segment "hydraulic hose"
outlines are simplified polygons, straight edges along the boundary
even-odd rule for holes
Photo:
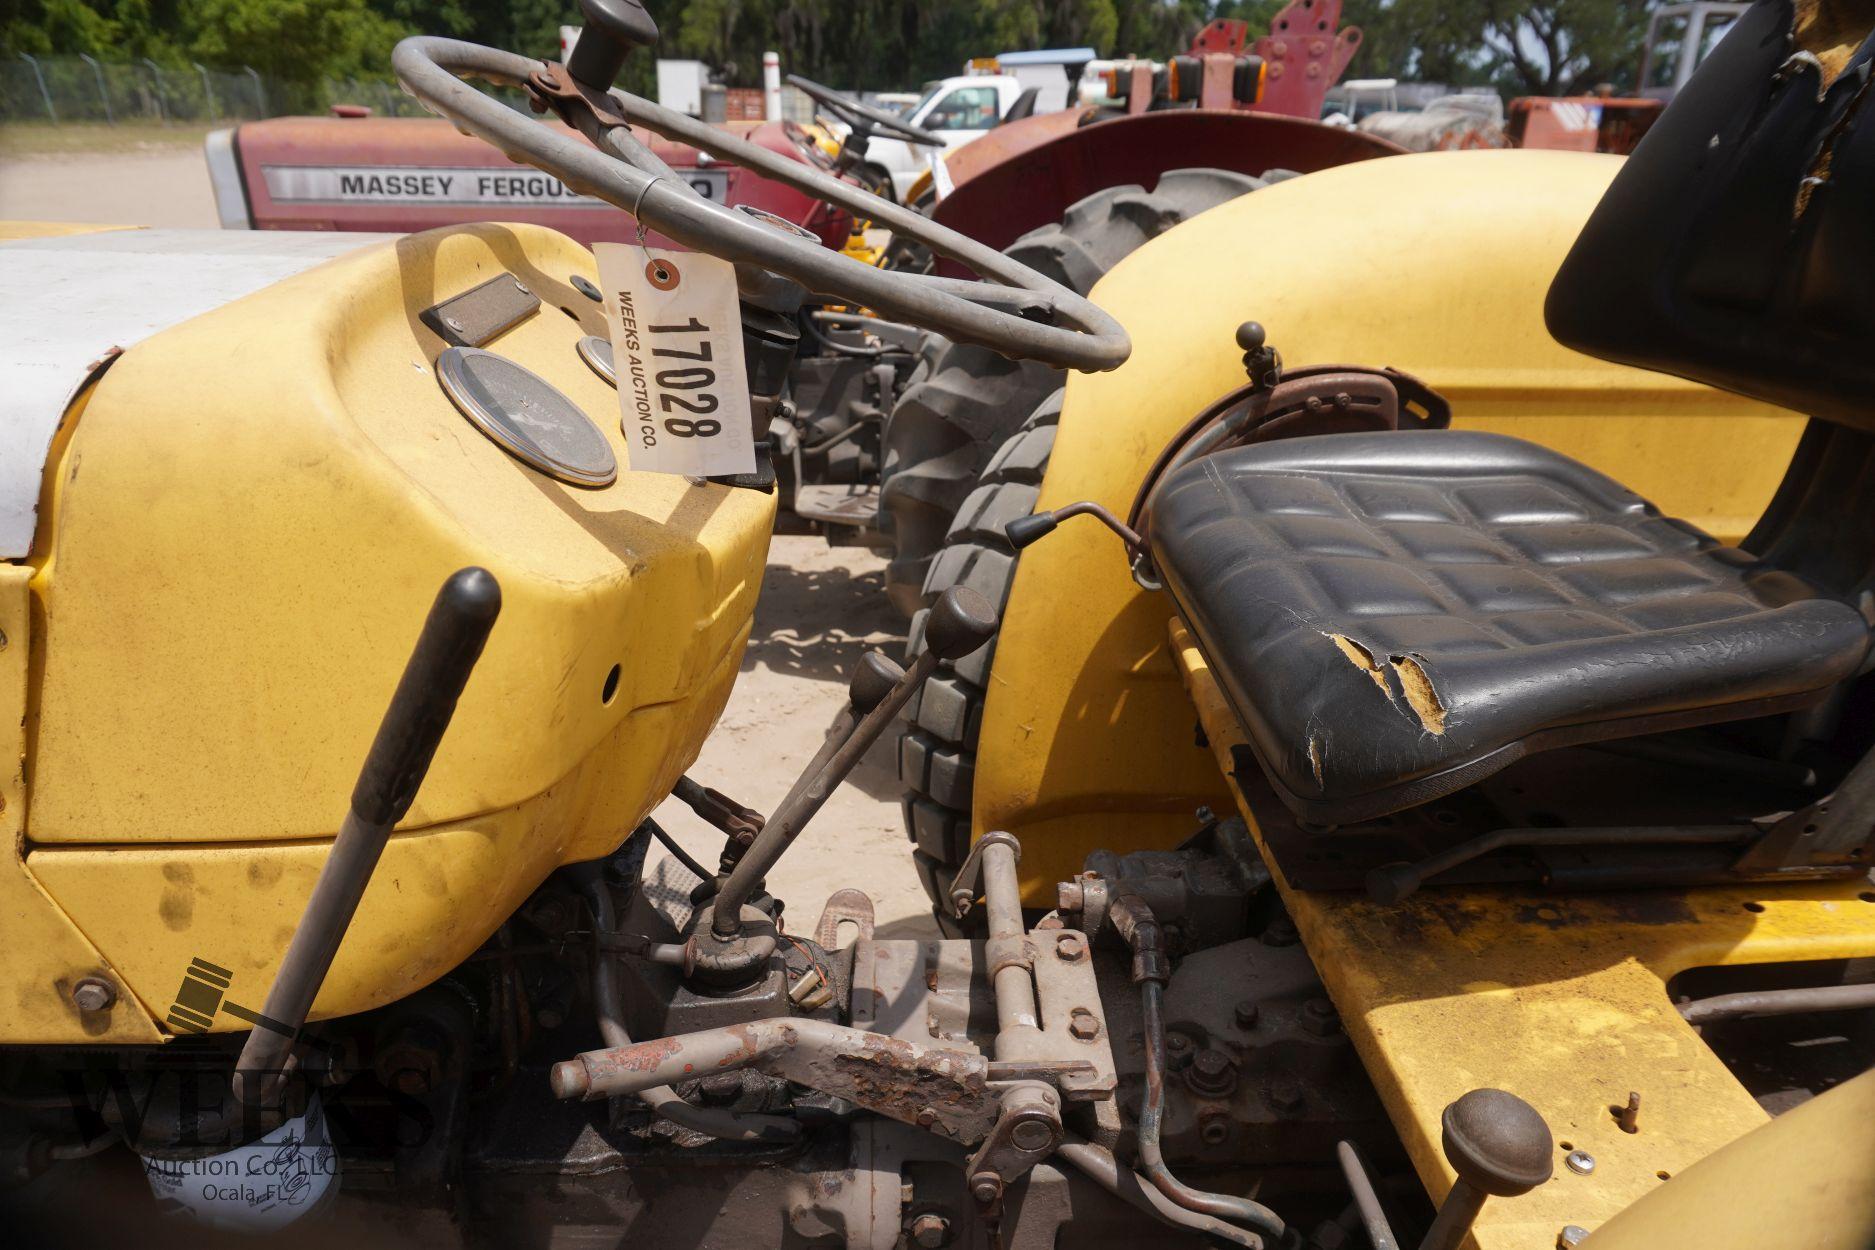
[[[1170,1225],[1190,1230],[1248,1250],[1264,1250],[1265,1241],[1256,1234],[1183,1207],[1143,1183],[1139,1175],[1126,1169],[1105,1149],[1071,1137],[1065,1137],[1057,1147],[1056,1154],[1069,1162],[1108,1192]]]
[[[1163,1003],[1164,984],[1170,974],[1161,930],[1149,907],[1135,894],[1121,894],[1114,902],[1108,915],[1134,952],[1132,976],[1141,989],[1145,1058],[1145,1090],[1137,1133],[1139,1172],[1169,1200],[1187,1210],[1248,1226],[1274,1246],[1284,1243],[1286,1224],[1273,1210],[1252,1200],[1197,1190],[1176,1179],[1165,1163],[1160,1140],[1165,1101],[1166,1057]]]
[[[799,1123],[783,1117],[745,1114],[712,1108],[699,1108],[681,1098],[669,1085],[642,1090],[638,1096],[657,1115],[681,1127],[722,1140],[783,1142],[799,1138]],[[593,997],[602,1039],[608,1047],[626,1047],[634,1043],[620,1016],[620,994],[612,954],[602,950],[596,953],[593,980]],[[584,882],[584,893],[597,932],[610,933],[614,927],[614,911],[608,887],[597,873]]]

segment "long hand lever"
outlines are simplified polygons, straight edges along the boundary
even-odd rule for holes
[[[455,572],[439,591],[363,766],[346,815],[260,1013],[281,1027],[255,1028],[237,1061],[233,1086],[237,1097],[253,1106],[276,1099],[291,1051],[395,824],[404,817],[412,803],[501,607],[500,588],[490,572],[475,566]]]

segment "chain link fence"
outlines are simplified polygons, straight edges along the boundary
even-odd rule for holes
[[[410,116],[422,114],[421,107],[390,80],[327,80],[314,84],[284,83],[248,68],[233,71],[196,65],[181,67],[150,62],[112,62],[86,56],[20,56],[0,61],[0,122],[204,122],[255,119],[294,113],[322,113],[335,104],[363,105],[377,115]]]

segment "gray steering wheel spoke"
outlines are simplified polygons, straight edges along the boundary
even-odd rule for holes
[[[392,65],[406,90],[431,110],[514,158],[561,179],[572,191],[600,198],[634,215],[640,223],[688,248],[783,275],[818,295],[857,305],[1011,356],[1087,371],[1111,369],[1125,361],[1131,345],[1117,321],[1089,301],[1003,254],[827,173],[630,94],[613,89],[602,103],[625,122],[686,144],[904,235],[982,275],[977,283],[879,269],[703,197],[615,121],[591,115],[581,121],[589,146],[514,110],[462,81],[468,75],[504,85],[525,86],[543,70],[565,79],[565,68],[456,40],[414,36],[397,44]],[[1032,319],[1040,308],[1053,310],[1049,322]]]

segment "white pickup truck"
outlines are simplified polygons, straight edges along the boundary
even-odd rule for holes
[[[1095,59],[1095,49],[1082,48],[1009,53],[995,58],[996,72],[971,72],[925,84],[920,100],[902,114],[907,123],[943,137],[946,152],[967,144],[1009,117],[1010,111],[1031,89],[1036,93],[1032,101],[1022,106],[1021,115],[1063,110],[1076,100],[1083,68]],[[928,169],[931,149],[882,135],[871,140],[865,159],[889,175],[895,197],[902,200],[912,184]]]

